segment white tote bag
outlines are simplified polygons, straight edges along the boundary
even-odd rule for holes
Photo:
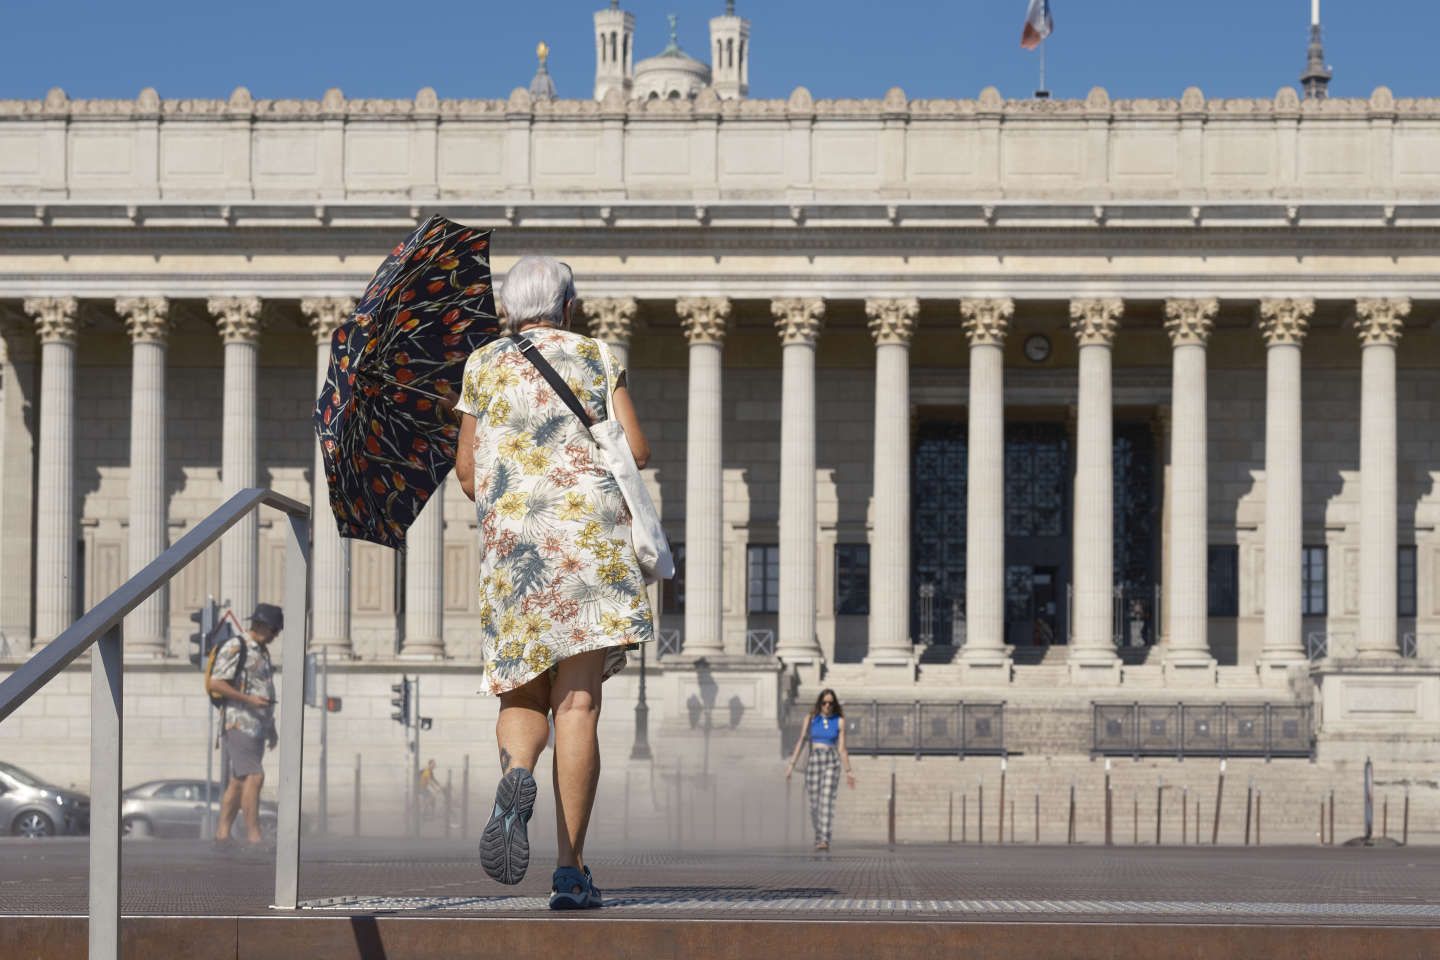
[[[605,342],[596,341],[599,347],[606,380],[606,420],[590,425],[590,431],[600,450],[605,465],[612,471],[631,515],[633,544],[644,580],[648,585],[673,578],[675,571],[673,556],[657,510],[638,468],[622,426],[614,415],[612,399],[615,386],[613,357]]]

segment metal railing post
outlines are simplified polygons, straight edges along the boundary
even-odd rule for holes
[[[289,629],[282,633],[282,680],[280,694],[280,770],[274,908],[295,910],[298,900],[298,890],[304,714],[303,689],[304,659],[309,637],[309,522],[304,516],[288,516],[289,526],[284,571],[284,608]]]
[[[94,960],[118,960],[120,955],[121,791],[123,736],[123,678],[121,629],[116,625],[95,641],[91,664],[91,816],[89,851],[89,959]]]

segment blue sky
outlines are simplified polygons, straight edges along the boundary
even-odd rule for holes
[[[241,84],[258,97],[316,97],[334,85],[352,97],[408,97],[431,85],[444,97],[502,97],[533,75],[535,43],[543,38],[552,47],[551,70],[563,97],[589,97],[593,80],[592,14],[605,0],[353,0],[338,2],[255,0],[225,4],[207,0],[0,0],[0,27],[7,37],[0,63],[0,98],[36,98],[58,85],[73,97],[130,97],[152,85],[165,97],[222,97]],[[752,97],[782,97],[801,84],[818,97],[878,97],[897,84],[912,97],[971,97],[991,83],[1009,97],[1027,96],[1037,83],[1037,57],[1018,48],[1026,0],[766,0],[737,0],[738,12],[752,20]],[[1294,84],[1304,65],[1310,0],[1051,0],[1057,30],[1048,42],[1048,84],[1057,97],[1082,97],[1092,85],[1106,86],[1113,97],[1174,96],[1193,83],[1210,96],[1271,96],[1280,85]],[[1440,12],[1433,0],[1324,0],[1327,58],[1335,71],[1334,96],[1367,96],[1376,85],[1388,85],[1399,96],[1440,96],[1440,78],[1425,66],[1440,31]],[[710,16],[723,12],[723,0],[627,0],[621,5],[636,15],[640,56],[656,53],[666,44],[666,13],[679,15],[681,47],[703,59]]]

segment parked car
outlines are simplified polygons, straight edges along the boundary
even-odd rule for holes
[[[87,795],[50,784],[33,774],[9,763],[0,762],[0,830],[12,835],[37,838],[57,835],[86,834],[89,829],[90,800]]]
[[[205,781],[185,779],[167,779],[146,782],[123,792],[121,812],[124,836],[141,837],[155,836],[196,838],[201,835],[205,814]],[[261,829],[267,838],[273,838],[278,820],[278,807],[274,802],[261,800],[259,814]],[[210,794],[211,823],[218,819],[223,786],[212,782]],[[237,830],[241,821],[237,813]]]

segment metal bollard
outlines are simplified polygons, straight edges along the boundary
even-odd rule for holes
[[[1222,758],[1220,764],[1217,785],[1217,793],[1212,830],[1212,846],[1218,844],[1218,836],[1222,805],[1224,783],[1226,767],[1226,760]]]
[[[1132,792],[1132,846],[1138,846],[1139,840],[1138,822],[1139,818],[1139,811],[1138,792]]]
[[[1255,796],[1255,843],[1258,847],[1261,843],[1261,821],[1262,799],[1262,790],[1257,786]]]
[[[1037,846],[1040,842],[1040,798],[1039,793],[1037,790],[1034,796],[1034,841]]]
[[[1015,836],[1015,800],[1012,798],[1010,802],[1010,843],[1014,844],[1016,839]]]
[[[353,824],[353,835],[358,838],[361,834],[361,780],[362,758],[360,753],[356,753],[354,770],[352,812]]]
[[[997,842],[1003,844],[1004,838],[1005,802],[1007,767],[1007,757],[1001,756],[998,814],[998,821]]]
[[[445,795],[444,814],[444,838],[449,840],[451,833],[451,827],[453,807],[452,776],[452,771],[447,768],[446,775],[446,779],[444,791]]]
[[[1381,837],[1388,837],[1388,793],[1382,799],[1382,826]]]
[[[968,844],[968,794],[962,794],[961,801],[961,824],[962,828],[961,835],[961,844]]]
[[[468,840],[469,836],[468,828],[470,803],[470,757],[466,753],[463,758],[460,819],[461,840]]]
[[[1329,815],[1328,819],[1329,835],[1329,845],[1334,845],[1335,841],[1335,797],[1333,787],[1329,794]]]
[[[890,777],[890,789],[888,803],[888,844],[892,848],[896,845],[896,773],[892,770]]]
[[[1325,801],[1322,799],[1319,804],[1318,840],[1320,845],[1325,845]]]
[[[1248,847],[1250,845],[1251,823],[1251,817],[1253,801],[1254,788],[1252,779],[1247,785],[1244,836],[1244,845]]]
[[[947,844],[953,843],[954,792],[950,791],[948,795],[947,808]]]
[[[1180,839],[1180,845],[1184,846],[1188,841],[1189,832],[1188,827],[1188,812],[1189,808],[1188,795],[1188,786],[1182,788],[1181,809],[1182,827]]]
[[[1069,799],[1067,819],[1067,844],[1074,844],[1076,839],[1076,785],[1072,779],[1069,795]]]
[[[1163,777],[1157,777],[1157,796],[1155,826],[1155,843],[1157,847],[1161,845],[1162,839],[1162,816],[1163,794]]]
[[[983,845],[984,841],[984,815],[983,792],[983,777],[978,781],[977,802],[977,842]]]
[[[1111,760],[1107,757],[1105,761],[1104,788],[1104,845],[1109,846],[1113,845],[1113,808],[1111,782]]]

